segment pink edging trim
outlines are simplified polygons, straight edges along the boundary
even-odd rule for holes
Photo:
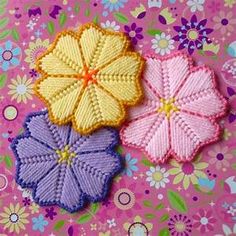
[[[185,78],[176,91],[175,96],[183,86],[189,77],[190,74],[196,71],[204,69],[205,70],[210,71],[212,81],[215,94],[218,96],[222,103],[222,110],[220,113],[211,116],[207,118],[212,123],[216,130],[215,135],[210,139],[206,141],[202,142],[195,148],[193,152],[189,157],[184,160],[179,158],[176,153],[172,150],[171,146],[170,123],[168,121],[168,128],[169,136],[168,134],[170,145],[169,150],[162,159],[157,159],[151,156],[141,147],[137,145],[128,143],[125,139],[124,135],[124,131],[129,125],[129,123],[133,121],[128,122],[122,127],[120,131],[120,135],[122,142],[122,144],[139,149],[146,155],[149,160],[156,164],[164,163],[168,160],[170,156],[174,157],[178,162],[184,162],[193,160],[194,158],[200,151],[204,146],[217,141],[220,139],[221,129],[216,120],[221,117],[225,116],[227,113],[227,102],[225,98],[221,95],[217,88],[217,84],[215,75],[214,71],[205,65],[203,66],[198,66],[194,67],[193,59],[188,55],[184,53],[180,52],[176,52],[172,54],[162,57],[158,57],[155,55],[147,54],[143,56],[146,60],[150,58],[156,60],[164,61],[173,58],[177,56],[182,56],[188,60],[188,73]],[[193,112],[192,113],[197,115],[197,116],[201,117],[201,115]],[[160,97],[160,95],[155,90],[155,94]],[[141,119],[138,117],[132,121]]]

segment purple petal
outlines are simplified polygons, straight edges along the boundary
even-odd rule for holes
[[[179,35],[177,35],[173,37],[173,40],[177,41],[181,40],[180,39]]]
[[[233,88],[229,87],[227,87],[227,92],[229,96],[231,96],[235,95],[235,92]]]
[[[203,26],[204,27],[206,25],[207,21],[207,19],[202,19],[204,20],[201,20],[198,24],[196,28],[197,30],[201,30]]]
[[[136,23],[132,23],[131,26],[131,30],[135,30],[136,28]]]
[[[194,52],[194,42],[192,41],[190,41],[188,47],[188,51],[190,55]]]
[[[141,34],[136,34],[136,38],[140,40],[143,39],[143,35]]]
[[[52,132],[49,128],[51,123],[49,120],[48,115],[47,113],[39,115],[29,117],[29,120],[26,124],[27,127],[32,137],[33,137],[46,144],[55,149],[58,149],[59,146],[58,145],[55,141],[53,137]]]
[[[130,26],[125,25],[124,28],[126,32],[130,32],[131,31],[129,27]]]
[[[73,145],[71,149],[77,153],[92,152],[97,151],[101,151],[107,149],[109,145],[110,146],[113,145],[113,146],[117,144],[117,136],[116,131],[115,131],[111,129],[99,129],[91,135],[85,136],[83,136],[82,140],[80,139]]]
[[[131,37],[131,41],[133,45],[136,45],[137,44],[137,40],[134,36],[132,39]]]
[[[138,33],[142,32],[143,29],[140,27],[139,27],[135,29],[135,32]]]
[[[19,169],[18,167],[17,174],[18,182],[19,182],[23,185],[27,186],[36,185],[39,180],[52,168],[57,164],[58,157],[55,153],[54,155],[48,155],[37,157],[22,160],[21,164],[19,164]]]
[[[207,29],[204,29],[198,32],[201,34],[205,34],[203,33],[208,34],[209,34],[214,31],[212,30],[214,29],[209,28],[205,28]]]
[[[190,23],[191,22],[192,27],[195,28],[195,24],[197,23],[197,18],[195,14],[191,17]]]
[[[203,46],[201,41],[197,40],[196,39],[195,44],[196,48],[198,49],[202,49]]]
[[[181,23],[184,25],[187,25],[188,24],[188,20],[186,18],[182,17],[181,19]]]
[[[189,41],[190,40],[186,39],[179,45],[178,50],[181,50],[185,48],[185,45],[189,43]]]
[[[236,119],[236,115],[232,113],[230,113],[228,118],[229,122],[230,123],[234,122]]]
[[[181,26],[175,26],[173,27],[175,31],[185,33],[187,32],[187,30],[183,30]]]
[[[87,153],[82,154],[78,154],[78,158],[74,158],[72,161],[72,167],[73,165],[76,169],[78,165],[79,167],[81,162],[83,165],[93,167],[99,171],[105,174],[110,173],[119,166],[119,160],[110,154],[105,151],[103,151],[99,152]],[[79,178],[78,181],[80,182]]]

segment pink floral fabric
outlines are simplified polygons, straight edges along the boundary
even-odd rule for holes
[[[167,57],[157,58],[147,56],[146,63],[146,70],[143,76],[143,86],[145,93],[145,98],[141,105],[130,109],[130,121],[121,131],[121,138],[124,144],[139,148],[148,156],[150,160],[156,163],[162,163],[172,156],[179,161],[188,161],[192,160],[200,148],[205,145],[219,139],[219,126],[215,120],[225,114],[226,106],[226,101],[216,88],[216,83],[213,71],[205,66],[193,67],[192,59],[188,56],[182,53],[176,53]]]

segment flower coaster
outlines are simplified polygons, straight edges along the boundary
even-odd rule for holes
[[[140,149],[148,156],[150,160],[156,163],[163,163],[171,156],[180,161],[188,161],[192,160],[200,148],[205,145],[219,139],[219,127],[216,122],[216,118],[223,116],[226,111],[226,102],[222,95],[217,91],[214,75],[212,70],[205,66],[193,67],[193,63],[191,58],[181,53],[176,53],[163,58],[147,57],[146,60],[147,65],[143,80],[143,85],[145,93],[145,99],[141,105],[131,109],[130,114],[130,122],[122,128],[120,135],[123,143]]]
[[[139,79],[141,74],[144,61],[138,53],[128,51],[130,44],[125,35],[121,33],[117,33],[102,29],[94,24],[85,24],[79,30],[79,32],[67,31],[61,32],[57,37],[50,49],[38,60],[37,68],[43,77],[36,82],[35,91],[38,96],[46,103],[49,111],[49,116],[52,122],[59,125],[65,124],[71,121],[74,129],[82,134],[87,134],[102,126],[119,126],[125,117],[125,110],[124,105],[135,105],[140,99],[142,94]]]
[[[73,130],[70,125],[60,126],[52,124],[46,111],[32,114],[28,116],[24,125],[26,131],[12,142],[12,148],[15,154],[17,162],[16,182],[24,188],[33,188],[33,197],[36,202],[41,205],[57,205],[65,209],[70,212],[74,212],[83,207],[87,201],[95,202],[103,200],[107,194],[109,186],[113,176],[121,170],[121,163],[119,155],[115,152],[114,148],[118,143],[119,137],[117,133],[114,129],[108,128],[101,129],[91,135],[83,136]]]

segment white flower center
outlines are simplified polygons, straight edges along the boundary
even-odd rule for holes
[[[9,218],[10,218],[10,220],[12,223],[16,223],[19,219],[19,217],[16,213],[12,213]]]
[[[18,88],[16,89],[18,94],[22,95],[26,93],[27,89],[27,88],[24,84],[20,84],[16,87]]]
[[[208,223],[208,219],[206,217],[202,217],[200,221],[202,225],[207,225]]]

